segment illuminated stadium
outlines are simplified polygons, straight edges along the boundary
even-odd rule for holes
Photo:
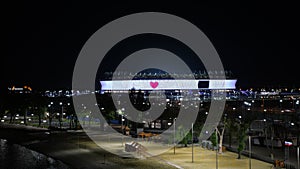
[[[191,108],[202,110],[201,107],[206,107],[207,108],[211,99],[219,100],[218,95],[211,97],[211,92],[213,89],[215,93],[230,93],[235,89],[236,79],[232,77],[232,72],[228,71],[198,71],[191,74],[168,73],[157,69],[147,69],[135,74],[123,71],[121,72],[105,72],[105,76],[100,81],[101,87],[101,91],[97,98],[100,107],[104,110],[103,114],[111,124],[117,126],[124,122],[124,125],[130,129],[133,135],[140,132],[136,131],[141,128],[145,131],[155,133],[160,133],[172,125],[173,121],[177,116],[180,108],[188,109]],[[128,111],[131,111],[129,107],[131,105],[143,115],[142,122],[137,123],[127,119],[134,119],[127,116]],[[163,114],[152,113],[154,112],[162,111],[160,109],[149,112],[155,106],[162,107]],[[185,100],[189,104],[182,105]],[[226,79],[220,79],[220,77],[226,77]],[[115,105],[113,102],[115,97]]]
[[[147,69],[136,74],[125,72],[116,72],[114,73],[110,72],[106,72],[104,80],[100,80],[101,86],[101,90],[108,92],[118,92],[127,91],[132,89],[145,91],[154,90],[213,90],[211,89],[218,90],[235,89],[235,85],[236,81],[232,76],[232,71],[198,71],[191,74],[187,74],[167,73],[161,70],[155,69]],[[226,77],[226,79],[220,79],[220,77]]]

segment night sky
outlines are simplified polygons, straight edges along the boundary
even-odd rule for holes
[[[7,88],[10,84],[19,86],[28,85],[35,89],[46,89],[71,88],[72,74],[76,59],[81,49],[88,38],[103,25],[122,16],[138,12],[145,12],[150,11],[170,13],[186,19],[196,25],[205,33],[217,50],[226,70],[231,70],[238,80],[238,86],[243,88],[250,87],[276,87],[283,86],[300,87],[298,53],[299,39],[299,11],[296,4],[268,4],[236,5],[222,4],[216,5],[186,4],[168,5],[152,4],[128,5],[120,4],[116,5],[98,4],[40,3],[16,3],[3,6],[1,25],[4,29],[2,33],[3,51],[1,57],[1,79],[0,88]],[[152,46],[149,42],[144,47]],[[174,44],[174,48],[179,47]]]

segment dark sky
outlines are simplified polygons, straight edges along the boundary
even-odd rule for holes
[[[5,88],[9,85],[30,85],[35,89],[58,88],[71,88],[72,73],[76,59],[86,40],[97,30],[107,23],[124,15],[140,12],[152,11],[170,13],[186,19],[196,25],[205,33],[217,50],[226,69],[231,70],[238,79],[238,86],[245,87],[286,86],[300,86],[298,54],[299,38],[299,11],[296,4],[262,4],[242,5],[218,4],[214,5],[190,4],[145,4],[138,5],[124,4],[95,4],[43,3],[39,4],[33,3],[17,3],[3,6],[2,17],[2,41],[4,45],[3,52],[1,56],[1,88]]]

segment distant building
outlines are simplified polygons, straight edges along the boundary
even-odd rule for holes
[[[16,93],[20,94],[25,93],[32,93],[32,88],[30,86],[26,86],[26,85],[22,87],[11,86],[13,87],[8,87],[7,90],[8,88],[8,93],[12,94]]]
[[[142,121],[143,125],[141,126],[145,131],[160,132],[170,127],[173,122],[172,119],[177,116],[180,107],[184,106],[187,110],[189,106],[198,109],[204,104],[197,104],[205,100],[216,99],[214,100],[224,99],[224,92],[228,95],[236,89],[236,83],[237,79],[233,78],[231,71],[197,71],[189,74],[185,73],[169,73],[156,69],[147,69],[135,74],[130,72],[106,72],[104,77],[100,81],[101,94],[102,100],[107,100],[107,102],[99,104],[107,109],[110,101],[111,93],[116,94],[119,99],[118,104],[120,105],[124,104],[128,104],[128,100],[138,111],[145,112],[145,116],[150,117],[150,112],[146,112],[150,109],[152,103],[160,107],[165,107],[165,109],[161,116],[150,122]],[[216,91],[213,98],[211,92],[212,90]],[[187,101],[189,101],[189,105],[182,105]],[[129,94],[129,100],[120,99],[128,97]],[[124,116],[125,118],[127,109],[125,109]]]

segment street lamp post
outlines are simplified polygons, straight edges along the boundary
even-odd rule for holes
[[[60,130],[62,127],[62,122],[63,108],[63,103],[62,102],[58,103],[61,105],[61,113],[59,117]]]
[[[252,165],[251,167],[251,150],[252,152],[251,147],[251,137],[249,134],[249,169],[251,169]]]
[[[174,153],[175,155],[176,143],[176,118],[173,119],[174,131]]]
[[[271,129],[271,158],[273,161],[274,157],[274,142],[273,144],[274,136],[274,121],[272,118],[272,121],[271,126],[272,124]]]
[[[192,124],[192,164],[194,161],[194,150],[193,137],[193,122]]]
[[[282,104],[283,100],[281,99],[279,100],[280,104],[280,112],[282,109]]]
[[[218,140],[217,127],[215,132],[216,138],[216,142],[217,146],[216,151],[216,169],[218,169]]]
[[[49,117],[49,127],[51,127],[52,118],[51,115],[52,115],[51,110],[51,104],[48,105],[49,108],[49,112],[48,117],[49,115],[48,119]]]
[[[49,110],[49,116],[48,114],[49,118],[49,127],[53,126],[52,125],[53,111],[53,103],[52,100],[48,106]]]
[[[84,127],[85,125],[86,119],[86,115],[83,119],[82,117],[83,125]],[[85,115],[86,113],[86,106],[83,106],[84,112]]]
[[[122,146],[125,146],[123,145],[124,139],[124,134],[123,123],[124,119],[123,118],[123,113],[121,116],[121,123],[122,137]]]
[[[125,108],[120,109],[118,110],[118,114],[121,115],[121,127],[122,141],[122,148],[124,145],[124,136],[123,123],[124,119],[123,119]]]
[[[299,155],[300,151],[299,153],[300,149],[299,151],[300,147],[298,145],[297,150],[297,168],[300,169],[300,166]]]
[[[290,147],[292,143],[289,141],[285,141],[285,158],[284,158],[287,163],[286,165],[288,166],[286,168],[290,169],[290,164],[288,164],[288,163],[290,159],[289,158],[290,152],[289,147]]]

